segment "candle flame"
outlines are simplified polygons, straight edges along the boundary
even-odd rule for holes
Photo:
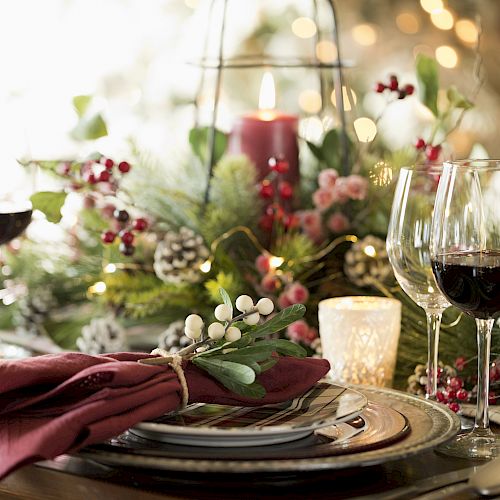
[[[259,110],[273,110],[275,107],[275,86],[273,77],[270,72],[265,72],[263,76],[260,90],[259,101]]]

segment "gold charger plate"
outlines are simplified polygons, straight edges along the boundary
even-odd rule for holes
[[[443,405],[390,389],[357,387],[369,399],[369,406],[361,416],[368,427],[358,434],[348,439],[329,442],[321,441],[321,436],[310,437],[288,444],[256,448],[252,456],[243,448],[205,448],[206,452],[212,451],[209,458],[200,454],[200,448],[167,445],[152,441],[143,440],[138,447],[131,446],[126,436],[102,445],[92,446],[80,451],[79,456],[112,466],[206,473],[218,472],[231,473],[281,472],[286,471],[340,469],[379,464],[387,461],[402,459],[430,449],[451,439],[460,430],[460,419]],[[374,440],[388,415],[392,415],[387,440]],[[374,442],[375,449],[371,449],[369,443]],[[238,460],[233,454],[239,450]],[[404,420],[406,427],[401,427]]]

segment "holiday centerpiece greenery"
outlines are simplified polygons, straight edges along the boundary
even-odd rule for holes
[[[117,162],[96,152],[82,160],[25,162],[58,179],[62,190],[36,193],[32,198],[33,208],[54,224],[60,224],[68,200],[78,198],[82,204],[61,248],[47,248],[25,238],[20,247],[11,245],[4,258],[4,287],[13,299],[0,309],[1,325],[47,335],[64,348],[110,349],[121,325],[127,327],[156,324],[166,329],[159,342],[170,350],[186,348],[190,341],[181,321],[191,313],[210,319],[222,288],[226,307],[233,310],[228,297],[260,295],[270,301],[279,313],[263,325],[249,325],[224,314],[224,340],[232,328],[245,328],[241,339],[231,340],[240,348],[235,354],[218,344],[196,359],[210,372],[219,361],[241,363],[258,373],[256,363],[271,363],[271,348],[290,352],[293,348],[276,338],[257,349],[260,354],[245,365],[242,349],[257,350],[251,343],[256,336],[276,334],[286,328],[284,336],[302,345],[309,354],[320,354],[317,326],[317,303],[330,296],[379,294],[398,298],[404,305],[396,384],[403,388],[416,363],[426,361],[427,339],[424,313],[397,286],[387,259],[385,240],[394,184],[400,167],[417,162],[432,162],[451,155],[446,139],[473,104],[453,86],[441,92],[435,60],[419,55],[416,66],[419,99],[435,119],[426,137],[415,138],[416,143],[392,152],[379,137],[364,143],[351,136],[349,142],[351,165],[342,165],[339,130],[327,130],[319,143],[303,141],[300,184],[292,185],[285,179],[288,168],[287,158],[270,158],[268,175],[259,181],[254,164],[245,156],[229,156],[225,134],[216,131],[216,163],[211,180],[210,197],[205,199],[208,134],[206,127],[192,130],[189,137],[192,151],[174,165],[162,165],[148,154],[132,146],[129,158]],[[473,321],[450,308],[444,314],[440,352],[442,361],[451,365],[458,356],[472,358],[476,351]],[[417,90],[392,75],[387,82],[377,83],[375,91],[387,97],[387,107],[397,100],[410,98]],[[80,96],[74,102],[81,117],[78,135],[90,139],[106,133],[101,118],[85,119],[85,100]],[[215,341],[208,329],[203,342]],[[90,322],[95,317],[107,318],[105,323]],[[107,332],[116,332],[110,341]]]

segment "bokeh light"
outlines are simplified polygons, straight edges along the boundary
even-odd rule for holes
[[[342,96],[343,94],[344,110],[347,111],[351,111],[354,106],[356,105],[357,101],[357,96],[353,89],[349,89],[350,91],[348,93],[346,86],[342,86],[343,91]],[[334,89],[331,94],[331,100],[334,106],[337,106],[337,100],[336,90]]]
[[[295,35],[300,38],[304,38],[304,39],[313,37],[317,33],[317,28],[315,23],[312,19],[305,17],[299,17],[293,21],[292,26],[292,30]]]
[[[436,49],[435,54],[436,59],[440,65],[446,68],[453,68],[457,66],[458,60],[458,55],[456,51],[452,47],[448,46],[441,46]]]
[[[377,127],[374,121],[367,117],[362,117],[355,120],[353,124],[357,137],[360,142],[369,142],[373,141],[377,133]]]
[[[439,9],[432,12],[430,17],[432,22],[438,29],[445,30],[449,30],[453,28],[454,23],[454,19],[453,15],[449,10],[445,9]]]
[[[354,40],[359,44],[363,46],[370,46],[376,43],[377,37],[377,33],[374,27],[369,24],[359,24],[352,29],[352,35]]]
[[[443,4],[442,0],[420,0],[420,4],[421,6],[426,12],[431,13],[436,10],[443,9]]]
[[[478,36],[478,31],[477,27],[475,23],[468,19],[461,19],[456,22],[455,27],[455,31],[459,39],[463,42],[469,44],[476,44]]]
[[[308,89],[301,92],[298,99],[300,108],[307,113],[313,114],[319,112],[321,108],[322,104],[322,99],[320,94],[317,90]]]
[[[330,63],[337,60],[338,54],[337,48],[335,44],[328,40],[323,40],[318,42],[315,49],[317,58],[320,62],[325,63]]]
[[[416,15],[409,12],[404,12],[399,14],[396,18],[396,24],[400,31],[406,34],[416,34],[420,28],[420,24],[419,20]]]

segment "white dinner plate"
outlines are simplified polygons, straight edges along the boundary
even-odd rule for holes
[[[169,443],[193,446],[228,447],[255,446],[267,445],[287,442],[303,438],[317,429],[350,420],[360,414],[368,404],[366,396],[355,390],[326,382],[320,382],[303,395],[292,400],[279,404],[250,407],[231,406],[208,404],[193,404],[181,411],[169,413],[153,421],[142,422],[130,429],[132,433],[144,438]]]

